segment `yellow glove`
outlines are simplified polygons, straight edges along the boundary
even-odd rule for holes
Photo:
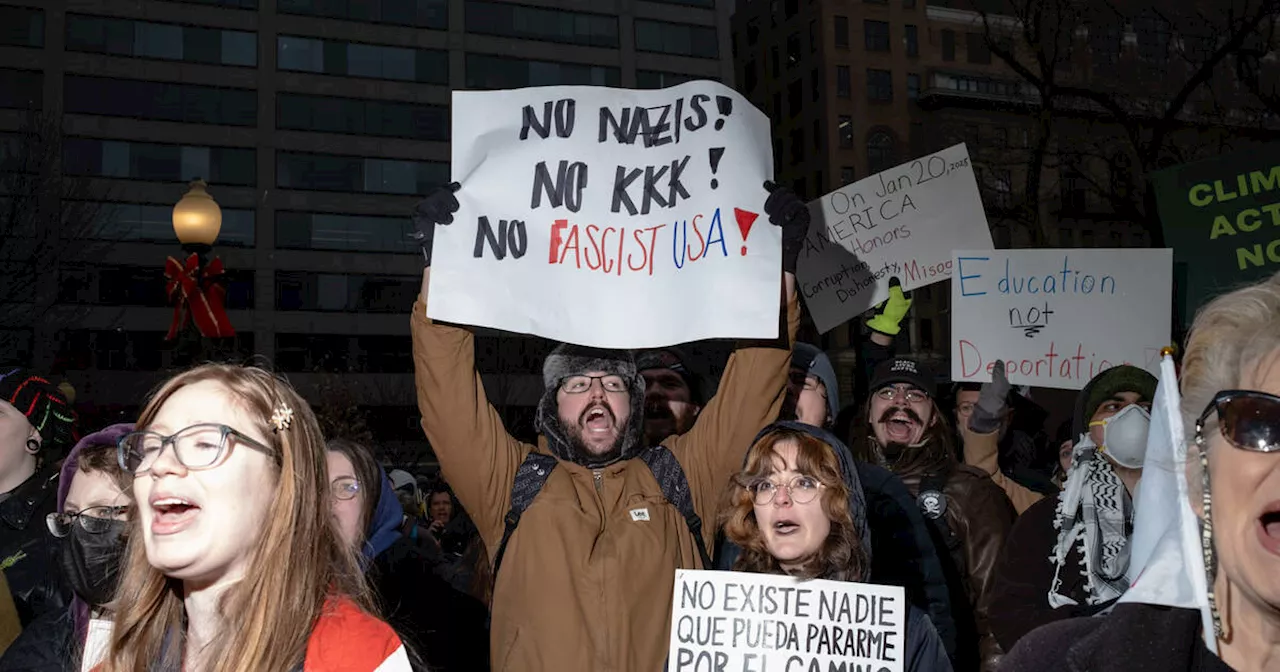
[[[912,305],[912,299],[906,296],[897,277],[890,278],[889,298],[877,305],[874,309],[874,314],[867,322],[868,327],[878,332],[891,336],[896,336],[900,331],[900,324]]]

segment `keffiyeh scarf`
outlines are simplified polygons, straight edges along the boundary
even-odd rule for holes
[[[1127,524],[1132,516],[1132,500],[1109,462],[1097,454],[1097,447],[1086,433],[1073,449],[1073,459],[1063,492],[1059,499],[1054,525],[1058,532],[1057,544],[1049,560],[1055,564],[1055,575],[1047,597],[1052,608],[1079,604],[1076,600],[1061,593],[1061,574],[1072,547],[1077,544],[1083,566],[1081,572],[1086,577],[1087,605],[1104,604],[1118,598],[1128,588],[1127,571],[1129,563]]]

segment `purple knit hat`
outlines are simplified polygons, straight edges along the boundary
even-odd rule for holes
[[[121,437],[133,431],[135,426],[131,422],[112,425],[85,437],[74,446],[65,460],[60,471],[57,494],[57,511],[61,512],[64,506],[71,482],[78,468],[78,459],[82,451],[87,448],[106,445],[115,447]],[[89,620],[89,607],[78,595],[74,595],[70,607],[78,641],[84,641]],[[126,493],[131,499],[133,493]]]

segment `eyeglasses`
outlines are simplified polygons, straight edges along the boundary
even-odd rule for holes
[[[776,484],[767,479],[762,479],[752,482],[747,488],[752,493],[754,504],[759,505],[767,505],[773,501],[778,491],[785,488],[791,500],[796,503],[807,504],[815,499],[822,485],[815,477],[804,475],[795,476],[789,483],[784,485]]]
[[[568,377],[561,382],[560,389],[568,394],[579,394],[587,392],[592,386],[595,381],[599,380],[604,391],[610,393],[622,393],[628,390],[627,382],[622,376],[614,374],[599,376],[591,376],[581,375]]]
[[[923,402],[929,399],[929,395],[921,390],[914,388],[901,389],[893,387],[885,387],[876,391],[876,395],[886,401],[895,401],[900,395],[909,403],[916,403]]]
[[[361,490],[359,481],[353,477],[347,476],[337,478],[332,481],[330,485],[330,490],[333,497],[338,500],[348,501],[356,497]]]
[[[95,506],[77,512],[59,513],[51,513],[46,516],[46,523],[51,535],[61,538],[68,536],[71,532],[73,524],[78,523],[86,531],[92,534],[102,534],[111,528],[111,523],[123,520],[129,510],[129,506]]]
[[[966,402],[957,405],[956,408],[957,413],[961,415],[970,415],[973,411],[976,405],[975,403],[971,402]]]
[[[1208,417],[1216,412],[1222,437],[1230,444],[1237,448],[1253,452],[1269,453],[1280,451],[1280,397],[1263,392],[1246,390],[1225,390],[1217,393],[1204,410],[1196,423],[1196,444],[1204,446],[1203,431]]]
[[[150,470],[168,444],[174,445],[174,454],[179,463],[188,469],[196,470],[209,468],[218,465],[227,452],[229,436],[261,452],[275,456],[274,450],[226,425],[209,423],[189,426],[169,436],[147,431],[133,432],[122,437],[118,443],[118,460],[121,467],[131,473],[139,475]]]

